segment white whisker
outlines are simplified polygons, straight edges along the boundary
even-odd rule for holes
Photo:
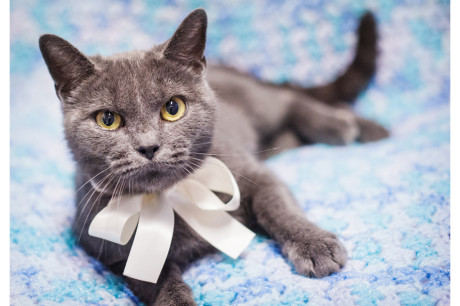
[[[86,185],[92,180],[98,176],[102,173],[110,169],[110,166],[108,167],[104,170],[103,170],[88,180],[75,191],[75,193],[76,193]]]
[[[254,184],[260,188],[262,188],[263,187],[252,180],[245,176],[235,171],[228,168],[230,171],[231,172],[236,175],[247,180],[249,182],[250,182]],[[222,168],[222,166],[221,165],[210,162],[210,163],[214,165]],[[189,156],[191,158],[196,160],[201,161],[200,159]],[[195,166],[200,166],[197,164],[195,164]],[[192,163],[193,165],[193,161],[189,161]]]
[[[81,232],[78,239],[77,243],[77,245],[80,240],[84,229],[85,229],[85,226],[90,214],[94,207],[97,202],[98,201],[94,201],[92,204],[90,209],[86,216],[85,220],[83,224]],[[95,189],[93,193],[91,196],[88,200],[83,209],[82,208],[82,213],[83,213],[86,206],[89,202],[93,195],[96,190]],[[100,193],[96,199],[99,200],[103,193],[101,191]],[[113,175],[112,178],[110,181],[115,177]],[[79,214],[81,215],[77,218],[80,218],[82,214]],[[106,187],[108,186],[107,184]]]
[[[228,154],[210,153],[192,152],[189,153],[194,154],[209,156],[213,156],[230,157],[239,157],[244,155],[247,153],[240,153]],[[272,148],[258,151],[250,152],[248,153],[254,154],[258,154],[262,153],[277,150],[281,148],[279,147],[276,147]]]

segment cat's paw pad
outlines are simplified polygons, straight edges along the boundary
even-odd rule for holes
[[[331,233],[325,232],[313,234],[309,238],[302,241],[292,241],[286,242],[283,246],[283,252],[293,264],[297,272],[300,274],[312,277],[323,277],[340,271],[340,269],[346,264],[346,250],[338,240],[336,236]]]

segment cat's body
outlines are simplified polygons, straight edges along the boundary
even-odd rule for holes
[[[165,189],[194,171],[208,154],[219,157],[233,172],[241,192],[241,207],[231,214],[254,231],[266,233],[280,244],[283,252],[301,274],[320,277],[338,271],[346,262],[346,252],[334,235],[320,229],[305,219],[303,211],[298,207],[289,191],[260,161],[261,157],[276,151],[256,152],[279,146],[286,148],[309,142],[323,142],[333,144],[345,144],[356,140],[367,141],[386,137],[386,131],[376,124],[358,117],[346,106],[368,82],[375,69],[375,25],[372,15],[366,15],[361,24],[360,41],[355,60],[341,78],[324,87],[305,89],[287,85],[277,85],[261,82],[249,76],[225,67],[211,66],[205,70],[204,50],[206,27],[206,16],[203,10],[195,10],[185,20],[170,40],[145,52],[136,52],[105,58],[98,56],[88,58],[62,39],[51,35],[42,36],[39,46],[55,82],[57,93],[62,102],[66,137],[78,166],[76,181],[76,196],[77,210],[74,225],[75,236],[84,249],[117,273],[122,273],[132,243],[123,246],[88,236],[88,226],[95,215],[115,196],[130,193],[158,192]],[[216,250],[191,230],[177,214],[173,238],[166,263],[157,285],[126,278],[132,289],[144,302],[165,305],[193,304],[190,288],[182,281],[181,272],[191,261]],[[168,122],[160,118],[159,109],[173,96],[181,96],[188,110],[178,121]],[[108,109],[122,116],[123,122],[119,129],[112,131],[100,129],[95,122],[95,114]],[[364,35],[362,27],[369,27]]]

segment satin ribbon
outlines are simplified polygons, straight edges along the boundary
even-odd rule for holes
[[[207,157],[200,168],[185,179],[166,191],[158,194],[145,194],[124,196],[111,200],[95,217],[89,227],[89,235],[123,245],[127,244],[138,226],[123,274],[139,280],[156,283],[166,260],[172,240],[174,225],[174,211],[185,220],[190,227],[217,249],[235,259],[241,254],[256,235],[226,212],[238,209],[240,202],[240,192],[233,175],[223,162],[213,157]],[[226,203],[223,203],[212,191],[229,194],[233,197]]]

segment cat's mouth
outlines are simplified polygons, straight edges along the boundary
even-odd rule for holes
[[[111,194],[116,196],[126,194],[151,193],[156,193],[167,189],[173,185],[184,179],[194,171],[199,166],[195,163],[179,162],[150,162],[146,164],[115,169],[101,180],[94,179],[90,180],[92,187],[102,193]]]

